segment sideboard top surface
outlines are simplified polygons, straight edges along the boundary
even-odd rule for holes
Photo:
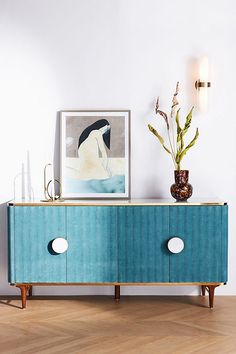
[[[10,206],[104,206],[143,206],[141,205],[160,206],[204,206],[211,205],[213,206],[226,205],[227,203],[223,201],[215,199],[192,199],[186,202],[177,202],[172,199],[139,199],[117,200],[118,199],[113,200],[109,199],[105,200],[94,199],[87,200],[78,199],[76,200],[66,200],[51,202],[44,201],[40,200],[27,201],[19,200],[15,201],[11,201],[7,204]]]

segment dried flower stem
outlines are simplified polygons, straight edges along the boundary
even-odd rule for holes
[[[177,148],[177,144],[175,132],[175,125],[174,127],[176,113],[178,108],[179,102],[178,103],[177,97],[179,90],[179,82],[177,82],[176,87],[175,93],[174,93],[172,101],[171,113],[170,116],[172,131],[172,135],[174,150],[174,154],[176,157]]]
[[[153,128],[149,123],[148,127],[151,132],[156,136],[163,147],[171,156],[176,170],[180,170],[182,166],[180,166],[182,159],[190,148],[194,145],[199,135],[198,129],[197,129],[194,137],[190,143],[184,148],[184,137],[188,130],[191,124],[193,107],[190,111],[186,118],[185,123],[182,129],[179,122],[179,107],[178,109],[179,103],[177,97],[179,90],[179,82],[177,82],[175,92],[173,96],[170,117],[164,112],[159,109],[159,96],[156,102],[155,110],[156,114],[161,115],[165,121],[167,128],[167,133],[169,144],[169,148],[165,143],[164,139],[162,137],[155,128]]]

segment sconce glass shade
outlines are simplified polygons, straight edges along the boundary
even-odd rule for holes
[[[203,57],[202,57],[200,61],[199,72],[199,76],[200,82],[202,82],[207,83],[209,78],[209,62],[207,57],[205,56]]]
[[[208,90],[207,92],[208,88],[207,87],[203,87],[199,90],[198,94],[199,106],[200,111],[202,112],[206,112],[208,107]]]

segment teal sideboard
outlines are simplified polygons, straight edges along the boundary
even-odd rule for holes
[[[9,203],[8,209],[9,219],[9,282],[21,289],[22,307],[26,307],[26,297],[29,290],[35,285],[115,285],[115,298],[119,299],[121,285],[161,285],[187,285],[191,284],[200,285],[204,296],[208,289],[210,307],[213,307],[214,293],[215,287],[227,282],[227,241],[228,207],[225,203],[217,202],[174,203],[166,201],[154,200],[145,201],[132,200],[128,201],[100,201],[49,203]],[[53,248],[53,241],[58,238],[64,239],[68,247],[63,253],[57,253]],[[177,238],[183,245],[183,250],[177,252],[169,249],[168,241]]]

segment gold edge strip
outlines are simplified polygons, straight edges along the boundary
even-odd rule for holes
[[[61,202],[59,203],[44,202],[40,203],[9,203],[9,206],[128,206],[177,206],[175,207],[184,206],[220,206],[225,205],[225,202],[215,202],[209,203],[211,202],[195,203],[181,203],[177,204],[173,203],[164,203],[166,202],[160,203],[161,202],[154,203],[156,202],[150,203],[151,202],[137,203],[133,202],[129,203],[81,203],[65,203]]]

